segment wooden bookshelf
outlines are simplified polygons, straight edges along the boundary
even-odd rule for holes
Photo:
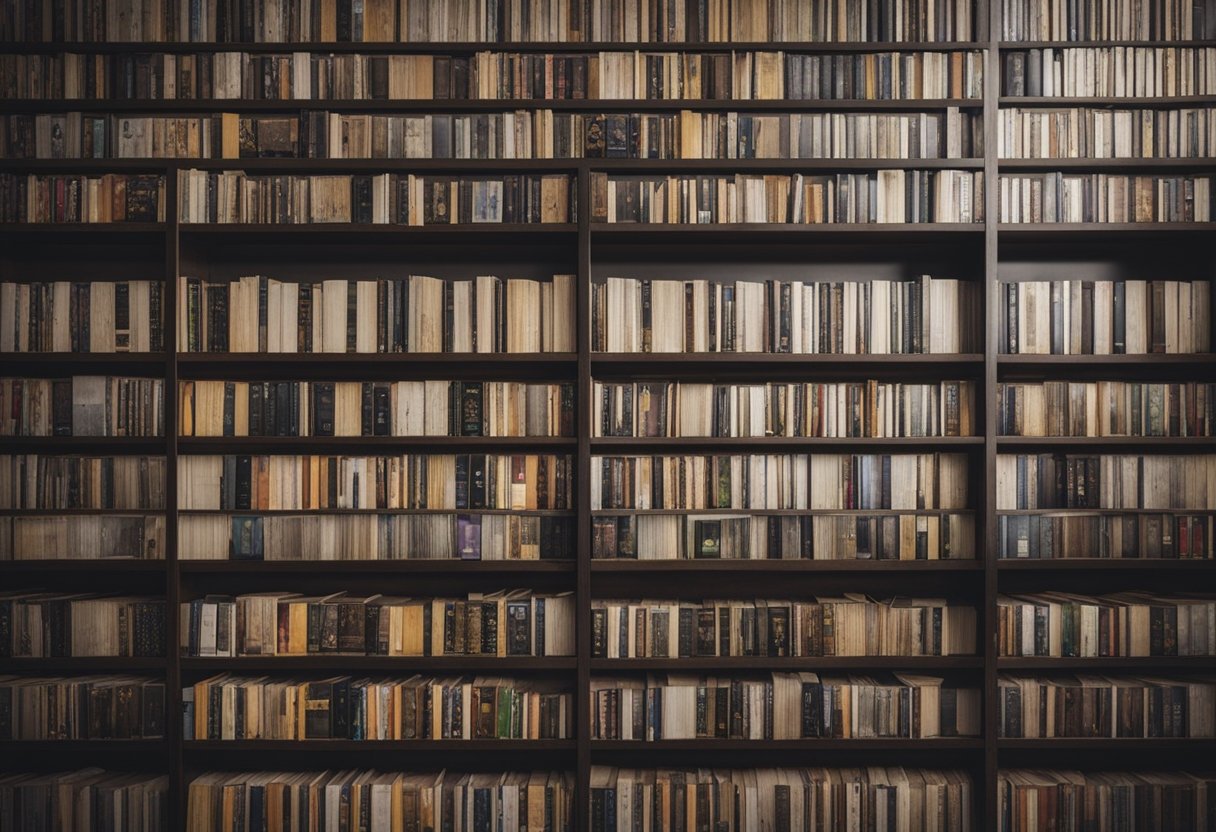
[[[5,52],[199,55],[213,52],[467,55],[482,51],[587,54],[603,51],[852,53],[983,51],[985,80],[982,98],[883,100],[104,100],[1,100],[0,114],[57,113],[204,115],[219,113],[497,113],[541,108],[561,113],[794,112],[938,113],[956,107],[982,118],[984,154],[962,159],[352,159],[164,159],[0,160],[0,173],[157,173],[167,177],[165,223],[0,224],[0,279],[41,280],[23,269],[49,259],[80,282],[105,248],[105,279],[124,270],[164,282],[166,345],[177,345],[177,279],[181,274],[301,273],[353,257],[346,277],[376,275],[395,262],[401,275],[441,263],[468,274],[512,275],[516,266],[551,275],[554,262],[576,275],[576,352],[524,354],[214,354],[210,353],[0,354],[3,376],[51,377],[112,373],[164,378],[166,438],[0,437],[0,453],[165,454],[166,506],[166,524],[166,560],[0,561],[5,588],[149,588],[167,599],[166,658],[0,660],[0,673],[137,672],[164,676],[167,690],[165,740],[0,742],[0,770],[61,769],[79,762],[135,770],[157,762],[171,775],[171,829],[184,827],[186,785],[203,770],[352,768],[489,770],[550,767],[575,772],[577,829],[588,829],[591,766],[895,765],[965,769],[974,779],[974,830],[995,829],[998,770],[1011,765],[1178,768],[1183,757],[1210,751],[1210,739],[1000,739],[998,672],[1210,672],[1210,659],[1180,657],[1067,659],[997,657],[997,594],[1088,587],[1216,592],[1216,561],[1091,559],[997,560],[998,516],[995,475],[999,453],[1213,453],[1216,438],[998,436],[996,388],[1001,381],[1121,378],[1216,379],[1216,355],[1007,355],[999,350],[1000,294],[1010,264],[1062,279],[1077,261],[1113,278],[1162,252],[1185,256],[1191,270],[1178,278],[1216,280],[1216,223],[1001,223],[997,179],[1002,172],[1078,171],[1167,173],[1212,171],[1216,159],[1003,159],[997,151],[1000,110],[1012,107],[1163,107],[1216,105],[1216,97],[1014,97],[1001,95],[1002,52],[1056,47],[1213,46],[1211,41],[1005,42],[1000,39],[1000,0],[977,0],[977,41],[923,43],[114,43],[3,44]],[[533,512],[577,518],[577,556],[568,560],[228,561],[185,559],[177,546],[178,518],[203,513],[182,508],[177,487],[178,460],[192,454],[388,453],[560,453],[576,458],[575,511]],[[934,452],[966,454],[972,481],[968,509],[919,512],[975,514],[977,560],[873,560],[592,560],[592,519],[598,515],[641,515],[645,510],[590,510],[590,459],[600,454]],[[591,350],[591,283],[642,262],[655,276],[672,267],[743,278],[749,265],[816,263],[893,264],[905,277],[930,262],[982,285],[983,349],[963,354],[847,355],[606,353]],[[898,670],[945,674],[983,689],[983,736],[918,740],[598,741],[590,739],[591,678],[659,672],[751,674],[792,670],[855,672]],[[519,587],[574,592],[579,619],[575,657],[393,657],[348,655],[216,658],[178,657],[178,604],[210,592],[338,590],[355,586],[401,595]],[[542,741],[185,741],[180,687],[227,671],[284,674],[511,673],[566,682],[574,693],[574,738]],[[811,596],[827,589],[881,594],[947,595],[980,610],[979,653],[973,657],[592,659],[588,615],[594,598]],[[574,437],[177,437],[177,380],[488,380],[565,381],[577,384]],[[592,436],[592,388],[596,379],[756,380],[969,379],[978,385],[975,436],[912,438],[629,438]],[[576,180],[576,222],[557,224],[490,224],[410,227],[366,224],[289,225],[184,223],[177,216],[177,173],[187,169],[282,173],[567,173]],[[846,173],[892,169],[983,171],[986,221],[973,223],[632,225],[591,222],[589,187],[591,173]],[[763,515],[815,515],[811,510],[754,510]],[[234,272],[248,255],[262,271]]]

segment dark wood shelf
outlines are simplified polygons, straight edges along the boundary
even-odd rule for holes
[[[535,516],[574,516],[574,509],[508,509],[476,508],[425,509],[377,508],[322,508],[276,509],[251,508],[247,509],[190,509],[180,508],[178,514],[199,516],[206,515],[255,514],[265,516],[287,516],[304,514],[320,516],[337,515],[415,515],[422,516],[456,514],[485,515]]]
[[[871,752],[919,752],[979,750],[983,748],[983,741],[977,738],[885,739],[879,738],[853,739],[751,740],[730,740],[708,739],[647,741],[625,740],[590,740],[592,752],[630,752],[643,755],[653,752],[731,753],[757,751],[770,752],[800,752],[865,750]]]
[[[531,573],[544,574],[574,574],[575,566],[574,560],[535,560],[469,561],[442,559],[418,559],[363,561],[341,560],[311,561],[259,561],[193,560],[183,559],[178,562],[178,568],[182,573],[211,574],[317,574],[386,575],[434,574],[449,575],[472,574],[496,574],[524,576]]]
[[[1185,573],[1216,573],[1216,560],[1184,559],[1096,558],[1092,559],[1070,558],[1055,559],[1001,559],[996,561],[997,570],[1012,573],[1055,572],[1086,572],[1090,571],[1107,572],[1125,571],[1130,572],[1154,572],[1163,571]]]
[[[907,110],[912,111],[940,110],[955,108],[980,110],[983,106],[982,98],[909,99],[841,99],[819,98],[789,99],[628,99],[570,98],[432,99],[241,99],[72,99],[68,100],[0,99],[0,113],[29,113],[100,112],[120,114],[171,113],[274,113],[307,111],[421,113],[477,113],[543,109],[558,112],[677,112],[681,110],[766,112]],[[234,165],[253,160],[229,159],[224,161]],[[403,159],[407,165],[417,160]]]
[[[2,436],[0,440],[0,453],[74,454],[87,453],[103,453],[107,455],[131,455],[142,454],[165,455],[168,442],[163,438],[105,437],[87,437],[83,436],[63,437],[24,437]]]
[[[1098,106],[1103,107],[1118,105],[1129,107],[1149,108],[1183,106],[1202,106],[1216,103],[1216,96],[1208,95],[1188,96],[1000,96],[999,106],[1051,107],[1056,108],[1086,106]]]
[[[543,354],[288,354],[282,353],[0,354],[2,376],[132,375],[165,380],[165,425],[179,424],[177,381],[491,380],[571,383],[577,391],[575,437],[0,437],[0,453],[163,453],[167,467],[166,506],[157,510],[7,510],[0,517],[163,515],[167,560],[0,561],[3,588],[150,594],[165,598],[167,658],[0,659],[0,672],[26,674],[139,673],[166,681],[166,740],[0,742],[0,770],[57,770],[72,764],[169,773],[169,828],[185,828],[186,784],[200,771],[341,769],[495,771],[553,768],[573,772],[577,832],[587,832],[591,764],[639,768],[910,765],[963,770],[973,781],[974,829],[995,829],[998,770],[1009,765],[1171,769],[1212,749],[1213,739],[999,739],[999,672],[1210,675],[1212,657],[998,658],[994,638],[998,593],[1060,589],[1093,594],[1138,587],[1165,594],[1216,590],[1216,560],[998,559],[997,518],[1035,514],[1105,515],[1167,513],[1158,510],[1056,509],[998,512],[992,484],[998,453],[1216,453],[1216,437],[1019,437],[992,435],[996,383],[1020,379],[1193,381],[1216,377],[1216,355],[997,355],[1002,283],[1034,279],[1216,279],[1216,223],[1000,223],[998,175],[1019,172],[1208,173],[1216,159],[999,159],[997,135],[1002,108],[1157,109],[1216,106],[1216,97],[1013,97],[1000,95],[1002,53],[1029,48],[1211,46],[1208,41],[1002,42],[999,5],[976,6],[976,41],[949,43],[174,43],[8,43],[0,50],[14,54],[203,55],[222,52],[399,55],[671,53],[778,51],[819,55],[983,51],[986,77],[982,98],[905,100],[560,99],[432,100],[0,100],[0,112],[120,114],[488,114],[541,109],[558,113],[943,114],[958,107],[982,129],[984,154],[955,159],[308,159],[2,159],[0,171],[15,174],[151,173],[166,177],[165,223],[0,223],[0,262],[11,281],[159,279],[163,288],[165,344],[178,343],[177,280],[181,273],[219,281],[256,273],[294,280],[421,273],[445,277],[575,275],[575,351]],[[180,458],[190,454],[388,454],[401,453],[566,453],[575,458],[575,509],[562,511],[446,510],[442,513],[570,517],[577,523],[576,558],[537,561],[385,560],[275,561],[185,560],[176,522],[184,516],[297,515],[307,511],[184,511],[176,486]],[[973,329],[988,334],[983,350],[956,355],[591,353],[591,286],[611,275],[692,279],[914,280],[924,273],[966,281],[988,298]],[[799,670],[863,674],[903,670],[947,677],[982,690],[982,736],[969,738],[607,741],[590,740],[591,679],[668,672],[751,676]],[[440,598],[515,587],[575,594],[577,655],[554,657],[308,655],[181,658],[178,604],[213,593],[350,591]],[[183,741],[180,687],[225,672],[313,679],[336,675],[485,674],[557,681],[571,692],[573,737],[565,740]],[[594,658],[586,616],[597,598],[804,598],[845,593],[941,598],[977,609],[979,656]],[[643,380],[707,382],[814,381],[975,382],[975,437],[593,437],[593,382]],[[593,455],[760,453],[955,453],[965,456],[971,488],[965,510],[591,510]],[[494,223],[453,225],[181,223],[176,174],[189,169],[274,174],[407,173],[477,177],[522,173],[565,174],[576,186],[568,224]],[[834,174],[885,170],[985,172],[984,223],[652,224],[592,222],[590,175]],[[956,513],[975,519],[974,560],[604,560],[590,558],[594,519],[614,515],[938,516]],[[335,509],[306,513],[330,515],[415,514],[413,510]]]
[[[182,747],[187,756],[193,752],[225,752],[244,755],[321,752],[328,753],[360,753],[366,751],[391,751],[397,753],[415,753],[504,754],[574,752],[575,740],[453,740],[366,740],[314,739],[294,741],[274,740],[183,740]]]
[[[797,452],[834,451],[841,448],[905,449],[909,450],[932,449],[949,450],[984,446],[983,437],[862,437],[858,438],[830,437],[654,437],[637,438],[625,437],[594,437],[590,441],[592,451],[606,453],[653,453],[697,451],[718,452],[722,450],[764,452]]]
[[[37,658],[26,657],[12,658],[0,658],[0,672],[40,675],[51,673],[63,673],[78,674],[106,672],[134,673],[160,675],[166,671],[169,663],[165,657],[59,657]]]
[[[12,43],[5,44],[6,49],[28,53],[82,52],[89,53],[163,52],[182,54],[235,51],[275,54],[297,52],[351,54],[427,54],[452,55],[480,52],[509,52],[577,54],[607,51],[688,52],[772,51],[777,50],[811,53],[896,51],[948,51],[981,49],[989,46],[986,40],[972,41],[889,41],[795,42],[689,41],[668,42],[650,41],[610,42],[594,41],[565,42],[533,41],[461,41],[410,43],[388,42],[289,42],[267,43],[230,41],[218,42],[179,42],[167,43],[143,41],[106,42],[83,41]]]
[[[1086,658],[1036,657],[997,657],[997,668],[1001,671],[1054,671],[1077,672],[1127,671],[1170,671],[1187,670],[1208,672],[1216,661],[1216,657],[1205,656],[1191,657],[1108,657]]]
[[[887,670],[924,671],[978,670],[983,668],[983,657],[942,657],[926,656],[904,657],[716,657],[631,659],[591,658],[591,671],[604,674],[645,671],[650,672],[775,671],[818,671],[859,670],[872,671]]]
[[[165,572],[166,562],[162,560],[113,559],[59,559],[37,560],[0,560],[0,574],[7,573],[21,575],[29,574],[74,572],[89,573],[150,573]]]
[[[563,437],[402,437],[383,436],[362,437],[182,437],[177,440],[178,452],[194,454],[312,454],[339,453],[371,455],[410,451],[455,452],[479,452],[507,450],[541,453],[556,453],[573,451],[578,443],[576,439]]]
[[[589,565],[593,573],[623,574],[672,573],[710,573],[719,572],[725,574],[770,573],[780,575],[795,573],[876,573],[924,574],[983,573],[984,564],[976,560],[935,560],[913,561],[863,560],[730,560],[708,559],[658,560],[593,559]]]
[[[355,654],[328,654],[301,656],[183,657],[179,659],[181,670],[202,673],[269,671],[297,672],[310,671],[331,671],[348,673],[371,672],[440,672],[452,674],[479,673],[538,672],[567,673],[576,669],[576,657],[556,657],[432,656],[420,657],[398,656],[370,656]]]
[[[1001,436],[996,439],[998,450],[1023,451],[1036,448],[1051,449],[1060,448],[1064,449],[1073,448],[1097,451],[1105,450],[1120,451],[1166,451],[1170,452],[1189,451],[1203,453],[1216,449],[1216,437],[1150,437],[1128,436],[1068,437],[1027,437]]]
[[[1002,51],[1016,51],[1028,49],[1057,48],[1094,47],[1184,47],[1210,46],[1210,41],[1202,40],[1119,40],[1040,41],[998,41],[998,48]]]

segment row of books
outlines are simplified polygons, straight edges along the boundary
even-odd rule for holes
[[[901,100],[981,98],[983,81],[982,53],[973,51],[806,54],[795,51],[741,49],[729,52],[604,50],[590,53],[484,51],[462,54],[261,53],[227,50],[178,53],[155,52],[8,54],[0,56],[0,97],[23,100],[202,100],[301,101],[354,100],[398,101],[521,100],[707,100],[844,99]]]
[[[165,655],[164,598],[137,596],[101,596],[89,593],[63,593],[32,591],[7,591],[0,594],[0,657],[82,657],[97,656],[154,657]]]
[[[900,514],[818,514],[813,516],[701,514],[634,514],[619,516],[598,514],[592,517],[592,557],[646,560],[696,559],[783,560],[938,560],[975,558],[975,516],[969,513],[911,512]]]
[[[407,454],[398,456],[194,455],[178,459],[179,508],[187,510],[294,511],[317,509],[361,509],[450,510],[459,509],[570,510],[574,507],[573,457],[548,454]]]
[[[785,657],[812,656],[935,656],[974,655],[976,646],[976,610],[972,607],[950,604],[941,599],[905,598],[878,601],[859,594],[836,598],[817,598],[813,601],[774,600],[640,601],[591,600],[591,654],[593,658],[667,658],[753,656]]]
[[[1055,47],[1003,51],[1002,91],[1004,96],[1152,98],[1166,96],[1176,97],[1211,95],[1216,89],[1216,49],[1210,46],[1188,47],[1158,46],[1092,46],[1088,47]]]
[[[86,509],[114,509],[119,510],[160,509],[165,506],[165,483],[166,461],[165,456],[70,456],[18,454],[0,457],[0,508],[57,510]]]
[[[271,515],[229,514],[184,515],[178,520],[179,550],[181,559],[278,561],[446,559],[481,560],[573,559],[576,551],[576,523],[573,514],[559,516],[512,513],[493,514],[428,512],[421,514],[368,514],[340,515],[294,514]],[[36,552],[35,543],[27,543],[22,550]],[[58,551],[48,545],[45,551]]]
[[[548,279],[504,278],[485,275],[462,281],[417,275],[379,280],[332,279],[314,282],[283,280],[257,275],[226,282],[183,276],[178,281],[178,349],[184,352],[355,352],[376,353],[399,352],[575,352],[575,281],[573,275],[555,275]]]
[[[1046,513],[998,516],[998,557],[1058,559],[1086,558],[1209,559],[1216,557],[1216,516],[1209,514],[1163,513]]]
[[[1175,509],[1207,511],[1216,508],[1216,454],[1171,455],[1045,454],[998,454],[997,459],[996,496],[998,510],[1075,509],[1146,509],[1160,511]]]
[[[10,773],[0,776],[0,826],[13,829],[57,829],[66,832],[85,832],[100,828],[128,829],[143,832],[161,832],[170,828],[167,823],[169,776],[108,771],[98,768],[85,768],[73,771],[26,773]]]
[[[1216,737],[1216,683],[1210,677],[1172,678],[1126,676],[1113,677],[1094,674],[1040,677],[999,674],[997,695],[999,736],[1005,738],[1204,738]]]
[[[1059,592],[1045,592],[1029,595],[999,596],[997,600],[998,622],[998,654],[1004,656],[1095,657],[1132,656],[1197,656],[1216,655],[1216,638],[1209,638],[1209,631],[1216,632],[1216,601],[1199,596],[1165,597],[1146,592],[1127,592],[1097,597]]]
[[[1211,775],[1182,772],[1128,772],[1001,769],[997,778],[998,832],[1045,832],[1049,829],[1067,830],[1094,829],[1102,832],[1128,826],[1138,829],[1177,829],[1210,830],[1216,817],[1211,801],[1216,786]]]
[[[968,464],[964,454],[931,453],[923,454],[762,454],[738,455],[592,456],[591,461],[591,510],[642,510],[693,509],[834,510],[963,508],[967,506]]]
[[[1089,355],[1165,353],[1203,353],[1211,350],[1211,282],[1206,280],[1125,280],[1070,280],[1009,282],[1002,285],[1003,304],[997,343],[1003,354],[1058,354]]]
[[[181,605],[181,653],[187,656],[282,656],[328,654],[403,656],[574,656],[575,615],[573,594],[537,595],[528,590],[468,594],[467,598],[406,598],[381,595],[361,596],[340,592],[311,597],[289,592],[264,592],[234,596],[209,595]]]
[[[84,560],[122,559],[156,560],[165,558],[166,546],[165,518],[161,515],[112,514],[87,516],[62,514],[50,516],[0,516],[0,561],[21,561],[59,559]]]
[[[373,679],[338,676],[323,680],[283,680],[222,674],[183,688],[183,740],[378,740],[569,739],[573,737],[573,698],[554,683],[497,677]]]
[[[811,738],[837,739],[973,737],[981,734],[982,713],[979,689],[946,686],[941,678],[900,673],[871,676],[826,676],[808,672],[771,674],[755,678],[660,674],[638,679],[591,679],[591,740],[638,740],[653,741],[689,739],[788,740]]]
[[[164,176],[140,174],[105,174],[94,176],[71,174],[28,174],[0,173],[0,223],[58,223],[165,222],[167,202]]]
[[[166,700],[164,680],[121,675],[89,675],[69,677],[34,676],[22,677],[3,675],[0,679],[0,740],[88,740],[111,739],[160,739],[165,737]]]
[[[1064,0],[1007,0],[1002,4],[1001,35],[1002,40],[1082,40],[1190,40],[1216,37],[1216,9],[1210,1],[1162,0],[1145,6],[1131,0],[1071,3]]]
[[[917,384],[869,380],[862,382],[755,383],[627,382],[594,382],[592,425],[595,436],[616,437],[907,437],[972,435],[975,428],[975,384],[969,380]]]
[[[374,0],[370,4],[305,2],[264,4],[253,0],[108,0],[103,4],[53,15],[36,0],[9,3],[0,19],[0,40],[60,41],[245,42],[273,43],[348,42],[587,42],[792,41],[839,42],[874,41],[968,41],[973,39],[976,13],[970,0],[903,0],[872,6],[830,2],[808,5],[790,0],[761,0],[742,7],[686,2],[664,3],[653,0],[584,0],[575,6],[556,2],[530,3],[519,0],[466,0],[420,5],[399,0]]]
[[[1000,110],[998,137],[999,157],[1021,159],[1098,158],[1102,159],[1198,158],[1216,156],[1216,108],[1122,109],[1071,108],[1050,110],[1010,108]]]
[[[1049,381],[1045,382],[1002,382],[997,385],[997,429],[999,434],[1015,436],[1076,436],[1208,437],[1216,434],[1216,386],[1210,383],[1194,382],[1165,383],[1126,381]]]
[[[590,176],[592,222],[665,224],[768,223],[788,224],[857,223],[971,223],[984,221],[984,172],[963,170],[883,170],[872,172],[825,175],[769,174],[629,176],[594,173]]]
[[[976,351],[980,344],[979,311],[983,293],[975,282],[924,275],[918,279],[899,281],[877,279],[866,281],[757,280],[711,281],[611,277],[591,285],[592,321],[592,350],[611,352],[756,352],[861,354],[868,353],[962,353]]]
[[[385,382],[329,381],[199,381],[179,382],[180,436],[280,436],[284,437],[331,436],[420,436],[569,437],[574,435],[575,384],[480,381],[407,381]],[[3,383],[0,379],[0,408],[4,404]]]
[[[178,219],[186,223],[318,224],[335,223],[421,225],[484,223],[566,223],[574,220],[574,185],[570,176],[563,174],[532,174],[458,177],[387,173],[371,175],[248,175],[241,171],[209,171],[192,169],[179,171],[178,192]]]
[[[1056,171],[1030,174],[1001,174],[999,178],[999,214],[1001,223],[1114,223],[1207,222],[1211,220],[1213,198],[1212,175],[1136,175],[1093,173],[1068,173]]]
[[[61,379],[21,378],[0,378],[0,436],[80,436],[147,437],[164,435],[163,379],[102,376],[75,376]]]
[[[163,322],[165,301],[162,282],[145,280],[111,281],[98,280],[83,282],[60,281],[42,282],[0,282],[0,352],[160,352],[164,350]]]
[[[448,159],[827,159],[971,158],[983,154],[982,124],[977,114],[950,107],[939,111],[914,113],[792,113],[771,115],[733,112],[612,113],[604,114],[564,113],[546,109],[497,113],[405,115],[358,114],[319,111],[290,116],[205,115],[101,116],[77,113],[0,116],[0,153],[12,158],[53,159],[155,158]],[[1161,137],[1177,143],[1176,133],[1162,128]]]
[[[186,832],[238,832],[249,828],[279,832],[297,829],[314,829],[320,832],[362,829],[372,832],[409,832],[419,829],[500,832],[572,832],[575,828],[574,775],[568,772],[525,771],[482,773],[442,772],[437,773],[352,771],[232,772],[207,772],[196,777],[188,783]]]
[[[973,828],[973,783],[966,772],[890,767],[851,768],[650,770],[592,766],[590,777],[591,828],[597,832],[631,832],[703,829],[737,832],[758,828],[810,832],[822,829],[883,832],[970,832]]]

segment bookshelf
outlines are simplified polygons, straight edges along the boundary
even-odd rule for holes
[[[164,222],[0,224],[0,280],[160,280],[166,302],[163,353],[3,353],[3,375],[39,378],[116,373],[164,379],[165,437],[0,437],[0,453],[161,455],[166,458],[164,560],[0,560],[3,587],[162,594],[167,608],[165,658],[0,659],[0,674],[119,672],[163,676],[166,684],[165,740],[0,742],[0,770],[56,770],[88,763],[126,771],[162,765],[170,777],[168,829],[183,827],[188,782],[205,771],[344,769],[489,771],[543,768],[575,775],[575,828],[589,830],[591,767],[822,766],[902,765],[963,770],[973,781],[973,829],[995,829],[1002,768],[1169,769],[1211,747],[1204,739],[1008,739],[1000,737],[999,673],[1138,673],[1196,677],[1210,671],[1210,657],[1047,658],[997,656],[997,596],[1055,590],[1094,594],[1125,590],[1216,593],[1216,560],[998,559],[999,517],[996,474],[999,454],[1216,453],[1216,438],[1005,436],[998,432],[997,389],[1003,382],[1068,380],[1209,381],[1216,377],[1213,353],[1121,355],[1006,354],[1000,347],[1001,290],[1008,281],[1149,279],[1216,280],[1216,222],[1011,223],[1000,220],[998,178],[1006,173],[1204,174],[1216,169],[1215,158],[1007,159],[998,154],[999,113],[1008,107],[1212,108],[1214,95],[1031,97],[1002,94],[1002,55],[1019,50],[1064,47],[1212,47],[1216,40],[1002,41],[1000,0],[977,0],[976,40],[948,42],[412,43],[4,43],[5,54],[193,55],[231,49],[257,54],[472,55],[484,51],[578,55],[641,49],[680,54],[779,50],[805,54],[982,52],[985,78],[981,97],[895,100],[606,99],[382,100],[356,99],[0,100],[0,115],[71,112],[139,115],[302,114],[315,109],[354,114],[463,114],[545,109],[560,113],[939,113],[955,107],[982,120],[983,154],[949,159],[0,159],[0,174],[152,173],[165,177]],[[178,521],[208,511],[185,508],[176,474],[185,456],[231,454],[404,454],[461,453],[570,454],[574,460],[575,557],[568,560],[223,561],[182,558]],[[645,515],[647,509],[591,509],[591,461],[603,455],[951,453],[966,458],[969,513],[976,523],[976,559],[907,561],[789,560],[618,560],[591,558],[592,524],[597,515]],[[350,280],[411,273],[443,277],[575,275],[575,351],[535,353],[225,354],[176,351],[179,275],[226,281],[250,273],[318,281],[337,273]],[[748,276],[748,269],[772,277],[899,279],[938,273],[980,285],[980,344],[974,351],[944,354],[617,353],[592,351],[591,286],[613,275],[722,281]],[[597,677],[645,678],[646,673],[759,674],[802,670],[842,674],[893,671],[932,674],[982,690],[980,737],[850,740],[591,740],[591,683]],[[525,587],[537,592],[573,592],[579,616],[574,656],[294,656],[211,658],[178,656],[178,604],[201,596],[284,590],[315,594],[337,589],[424,597]],[[223,672],[302,678],[307,675],[498,674],[563,682],[573,694],[573,737],[564,740],[226,741],[183,739],[182,687]],[[944,597],[977,608],[981,627],[975,656],[594,658],[588,617],[593,599],[806,597],[847,593]],[[574,436],[180,437],[178,381],[335,379],[572,382],[576,387]],[[594,382],[654,380],[728,383],[768,381],[971,381],[978,391],[973,435],[909,437],[603,437],[594,435]],[[240,170],[250,174],[565,174],[574,182],[574,222],[403,226],[363,223],[278,225],[183,223],[177,206],[178,173],[187,170]],[[621,224],[592,221],[592,174],[836,174],[881,170],[983,172],[985,220],[968,223],[812,223]],[[751,514],[815,516],[815,509],[762,510]]]

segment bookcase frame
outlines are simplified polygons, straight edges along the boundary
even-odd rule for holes
[[[73,111],[150,113],[289,112],[323,108],[351,112],[485,112],[543,107],[559,111],[930,111],[958,105],[983,117],[984,153],[979,158],[894,160],[414,160],[370,159],[0,160],[0,170],[15,172],[157,172],[167,177],[165,223],[0,226],[0,278],[48,279],[28,269],[53,255],[61,265],[92,268],[99,252],[136,250],[165,285],[165,354],[0,354],[3,375],[142,374],[165,379],[165,438],[0,438],[0,453],[165,453],[167,558],[162,561],[0,561],[0,586],[79,588],[165,594],[167,658],[3,659],[0,673],[132,671],[164,675],[167,683],[167,735],[163,741],[0,742],[0,770],[61,769],[93,763],[117,769],[168,771],[172,829],[184,826],[186,785],[200,771],[375,767],[385,770],[570,770],[576,774],[576,829],[589,829],[589,773],[592,766],[903,765],[960,768],[973,777],[975,829],[995,829],[998,766],[1165,769],[1200,763],[1211,740],[998,740],[997,678],[999,670],[1203,672],[1211,667],[1203,658],[996,658],[997,592],[1060,589],[1099,592],[1138,587],[1180,591],[1216,590],[1216,561],[997,561],[996,454],[1055,450],[1216,452],[1216,438],[1017,438],[996,435],[997,382],[1009,378],[1216,378],[1216,356],[1204,355],[1012,356],[998,354],[999,280],[1007,251],[1052,266],[1051,277],[1076,258],[1110,269],[1122,258],[1145,259],[1161,249],[1195,266],[1183,279],[1216,279],[1216,223],[1094,224],[999,224],[997,174],[1010,170],[1205,171],[1216,165],[1213,159],[998,160],[998,114],[1001,106],[1162,106],[1216,103],[1216,95],[1183,98],[1007,98],[999,95],[1002,51],[1051,46],[1211,46],[1210,41],[1001,42],[998,0],[977,0],[977,41],[952,43],[562,43],[290,44],[132,43],[2,44],[0,51],[113,53],[209,51],[462,54],[482,50],[585,53],[611,49],[712,52],[788,48],[811,53],[982,50],[986,55],[983,99],[874,101],[493,100],[419,101],[94,100],[0,102],[0,113]],[[228,562],[178,559],[177,460],[186,453],[396,452],[440,450],[508,449],[576,454],[578,555],[571,561]],[[176,279],[193,253],[223,246],[304,246],[333,244],[382,247],[502,245],[533,246],[568,261],[577,277],[576,353],[523,355],[284,355],[177,353]],[[593,454],[631,452],[958,451],[972,459],[971,507],[980,519],[975,561],[592,561],[589,463]],[[770,245],[901,251],[910,246],[973,247],[983,292],[984,351],[961,355],[600,354],[590,352],[590,288],[597,251],[632,245],[671,260],[698,248],[729,247],[737,258]],[[593,673],[664,671],[764,671],[779,669],[841,671],[912,670],[968,679],[984,690],[983,734],[975,739],[599,742],[589,740],[589,684]],[[177,604],[207,592],[235,593],[306,586],[402,590],[415,584],[434,594],[517,586],[575,591],[578,617],[576,657],[393,657],[179,658]],[[279,672],[499,672],[567,680],[575,690],[575,738],[561,741],[255,742],[182,741],[181,685],[224,670]],[[982,631],[975,657],[591,659],[589,612],[593,597],[715,596],[788,593],[792,581],[806,581],[797,594],[814,594],[819,586],[876,594],[948,594],[979,607]],[[577,382],[576,436],[561,438],[177,438],[177,379],[354,378],[500,378]],[[637,439],[592,437],[592,383],[600,374],[712,380],[724,375],[770,374],[780,378],[897,378],[907,374],[977,381],[976,436],[903,439]],[[188,168],[281,172],[566,172],[577,182],[577,222],[559,225],[428,226],[354,225],[198,225],[179,222],[176,172]],[[894,168],[983,170],[986,222],[973,224],[640,226],[590,223],[589,173],[861,171]]]

